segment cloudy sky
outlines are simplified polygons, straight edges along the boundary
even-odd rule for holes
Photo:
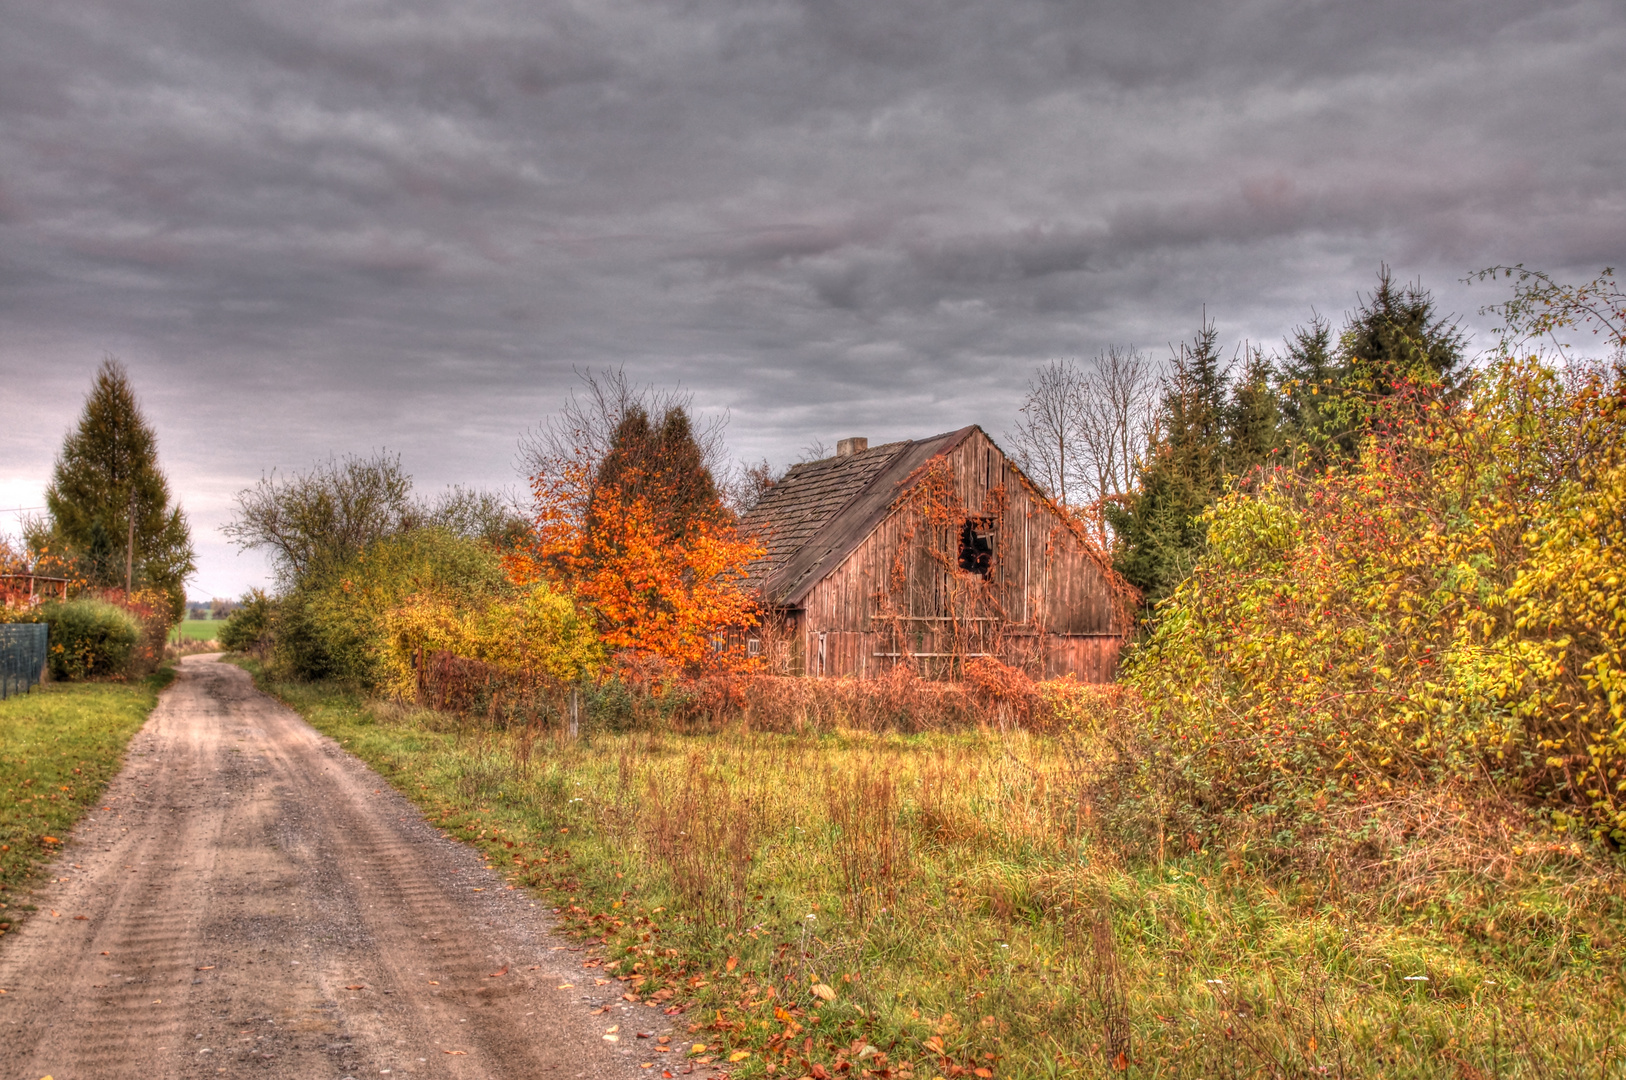
[[[997,435],[1009,427],[1034,364],[1129,342],[1158,351],[1194,330],[1205,306],[1226,339],[1274,342],[1315,309],[1339,319],[1385,260],[1484,332],[1478,308],[1501,294],[1460,280],[1477,266],[1520,261],[1578,280],[1626,258],[1626,9],[1616,0],[590,0],[0,0],[0,509],[38,505],[56,451],[104,354],[126,362],[156,428],[172,484],[191,516],[202,563],[193,596],[235,594],[263,578],[260,558],[237,556],[218,534],[236,491],[268,469],[298,469],[332,453],[398,449],[420,485],[514,485],[516,437],[559,407],[578,370],[623,366],[634,380],[687,387],[703,410],[728,412],[734,453],[784,464],[814,439],[917,437],[977,421]]]

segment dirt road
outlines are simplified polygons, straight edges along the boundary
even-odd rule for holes
[[[0,948],[0,1079],[115,1080],[130,1077],[254,1076],[299,1078],[426,1077],[650,1077],[676,1065],[683,1051],[653,1052],[669,1020],[658,1009],[619,1003],[620,983],[598,985],[568,941],[549,935],[548,914],[523,890],[510,890],[467,848],[444,838],[380,778],[285,708],[255,691],[245,672],[202,655],[188,658],[144,728],[98,810],[82,821],[56,867],[55,880],[34,898],[41,910]]]

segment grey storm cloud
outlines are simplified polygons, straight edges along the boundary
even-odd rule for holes
[[[700,408],[731,413],[730,440],[740,455],[785,461],[814,439],[919,435],[978,421],[996,433],[1008,426],[1034,364],[1130,341],[1158,349],[1193,332],[1205,309],[1226,336],[1274,342],[1314,309],[1338,317],[1385,261],[1468,318],[1499,296],[1461,281],[1475,267],[1514,260],[1585,277],[1626,253],[1626,13],[1615,0],[1068,2],[1061,0],[408,0],[0,1],[0,375],[9,405],[0,434],[0,503],[35,498],[100,356],[124,358],[146,400],[205,558],[199,591],[234,591],[260,574],[219,539],[233,492],[265,471],[383,445],[400,450],[421,483],[513,484],[516,437],[558,407],[580,368],[624,367],[634,379],[691,389]]]

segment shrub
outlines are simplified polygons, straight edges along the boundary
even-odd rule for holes
[[[251,589],[243,598],[241,604],[226,620],[218,632],[217,639],[222,648],[235,652],[247,652],[264,649],[269,643],[270,624],[273,612],[273,603],[262,589]]]
[[[1564,373],[1530,362],[1504,361],[1481,373],[1461,400],[1412,392],[1389,399],[1357,462],[1313,478],[1280,469],[1257,478],[1252,490],[1233,490],[1206,514],[1209,545],[1194,572],[1165,604],[1155,633],[1127,662],[1128,681],[1142,693],[1157,737],[1174,753],[1201,798],[1229,808],[1369,793],[1401,781],[1490,776],[1527,800],[1552,808],[1557,825],[1578,814],[1618,841],[1626,841],[1626,725],[1621,724],[1626,675],[1626,606],[1620,604],[1620,566],[1626,563],[1626,410],[1619,373]]]
[[[415,694],[415,669],[426,654],[442,652],[479,663],[497,675],[512,678],[532,687],[560,686],[578,681],[594,672],[602,662],[603,651],[591,625],[569,598],[540,582],[514,595],[491,597],[473,605],[442,589],[414,594],[384,616],[389,646],[378,664],[383,678],[381,687],[405,698]]]
[[[371,689],[389,688],[398,674],[392,666],[393,645],[388,626],[388,614],[415,596],[435,594],[456,607],[479,608],[493,599],[512,595],[499,555],[483,542],[439,529],[416,529],[378,540],[350,559],[336,562],[308,574],[277,603],[272,627],[274,668],[280,675],[302,679],[340,679]]]
[[[135,615],[119,606],[100,599],[80,598],[64,602],[54,601],[41,604],[20,621],[45,622],[50,626],[49,658],[52,677],[65,680],[116,677],[130,675],[143,635],[143,625]]]

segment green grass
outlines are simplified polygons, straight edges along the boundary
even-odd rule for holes
[[[877,1074],[892,1077],[1211,1076],[1526,1077],[1626,1075],[1621,875],[1609,858],[1533,832],[1498,835],[1455,795],[1353,809],[1339,824],[1349,843],[1314,840],[1319,869],[1253,832],[1207,842],[1165,834],[1103,795],[1102,762],[1079,744],[996,733],[921,736],[596,734],[580,741],[480,730],[443,715],[378,703],[329,687],[281,684],[269,687],[417,801],[436,825],[483,850],[495,868],[553,901],[570,931],[605,944],[610,961],[580,977],[619,980],[614,989],[682,1011],[691,1040],[742,1077]],[[1474,827],[1470,836],[1415,827],[1456,814]]]
[[[187,619],[179,623],[175,631],[171,632],[173,636],[178,631],[181,637],[188,640],[206,641],[215,639],[225,624],[225,620],[197,619]]]
[[[9,929],[19,911],[33,910],[17,894],[54,856],[80,816],[93,805],[121,766],[125,748],[156,703],[159,692],[174,676],[168,667],[140,681],[128,683],[47,683],[29,693],[0,702],[0,932]]]

